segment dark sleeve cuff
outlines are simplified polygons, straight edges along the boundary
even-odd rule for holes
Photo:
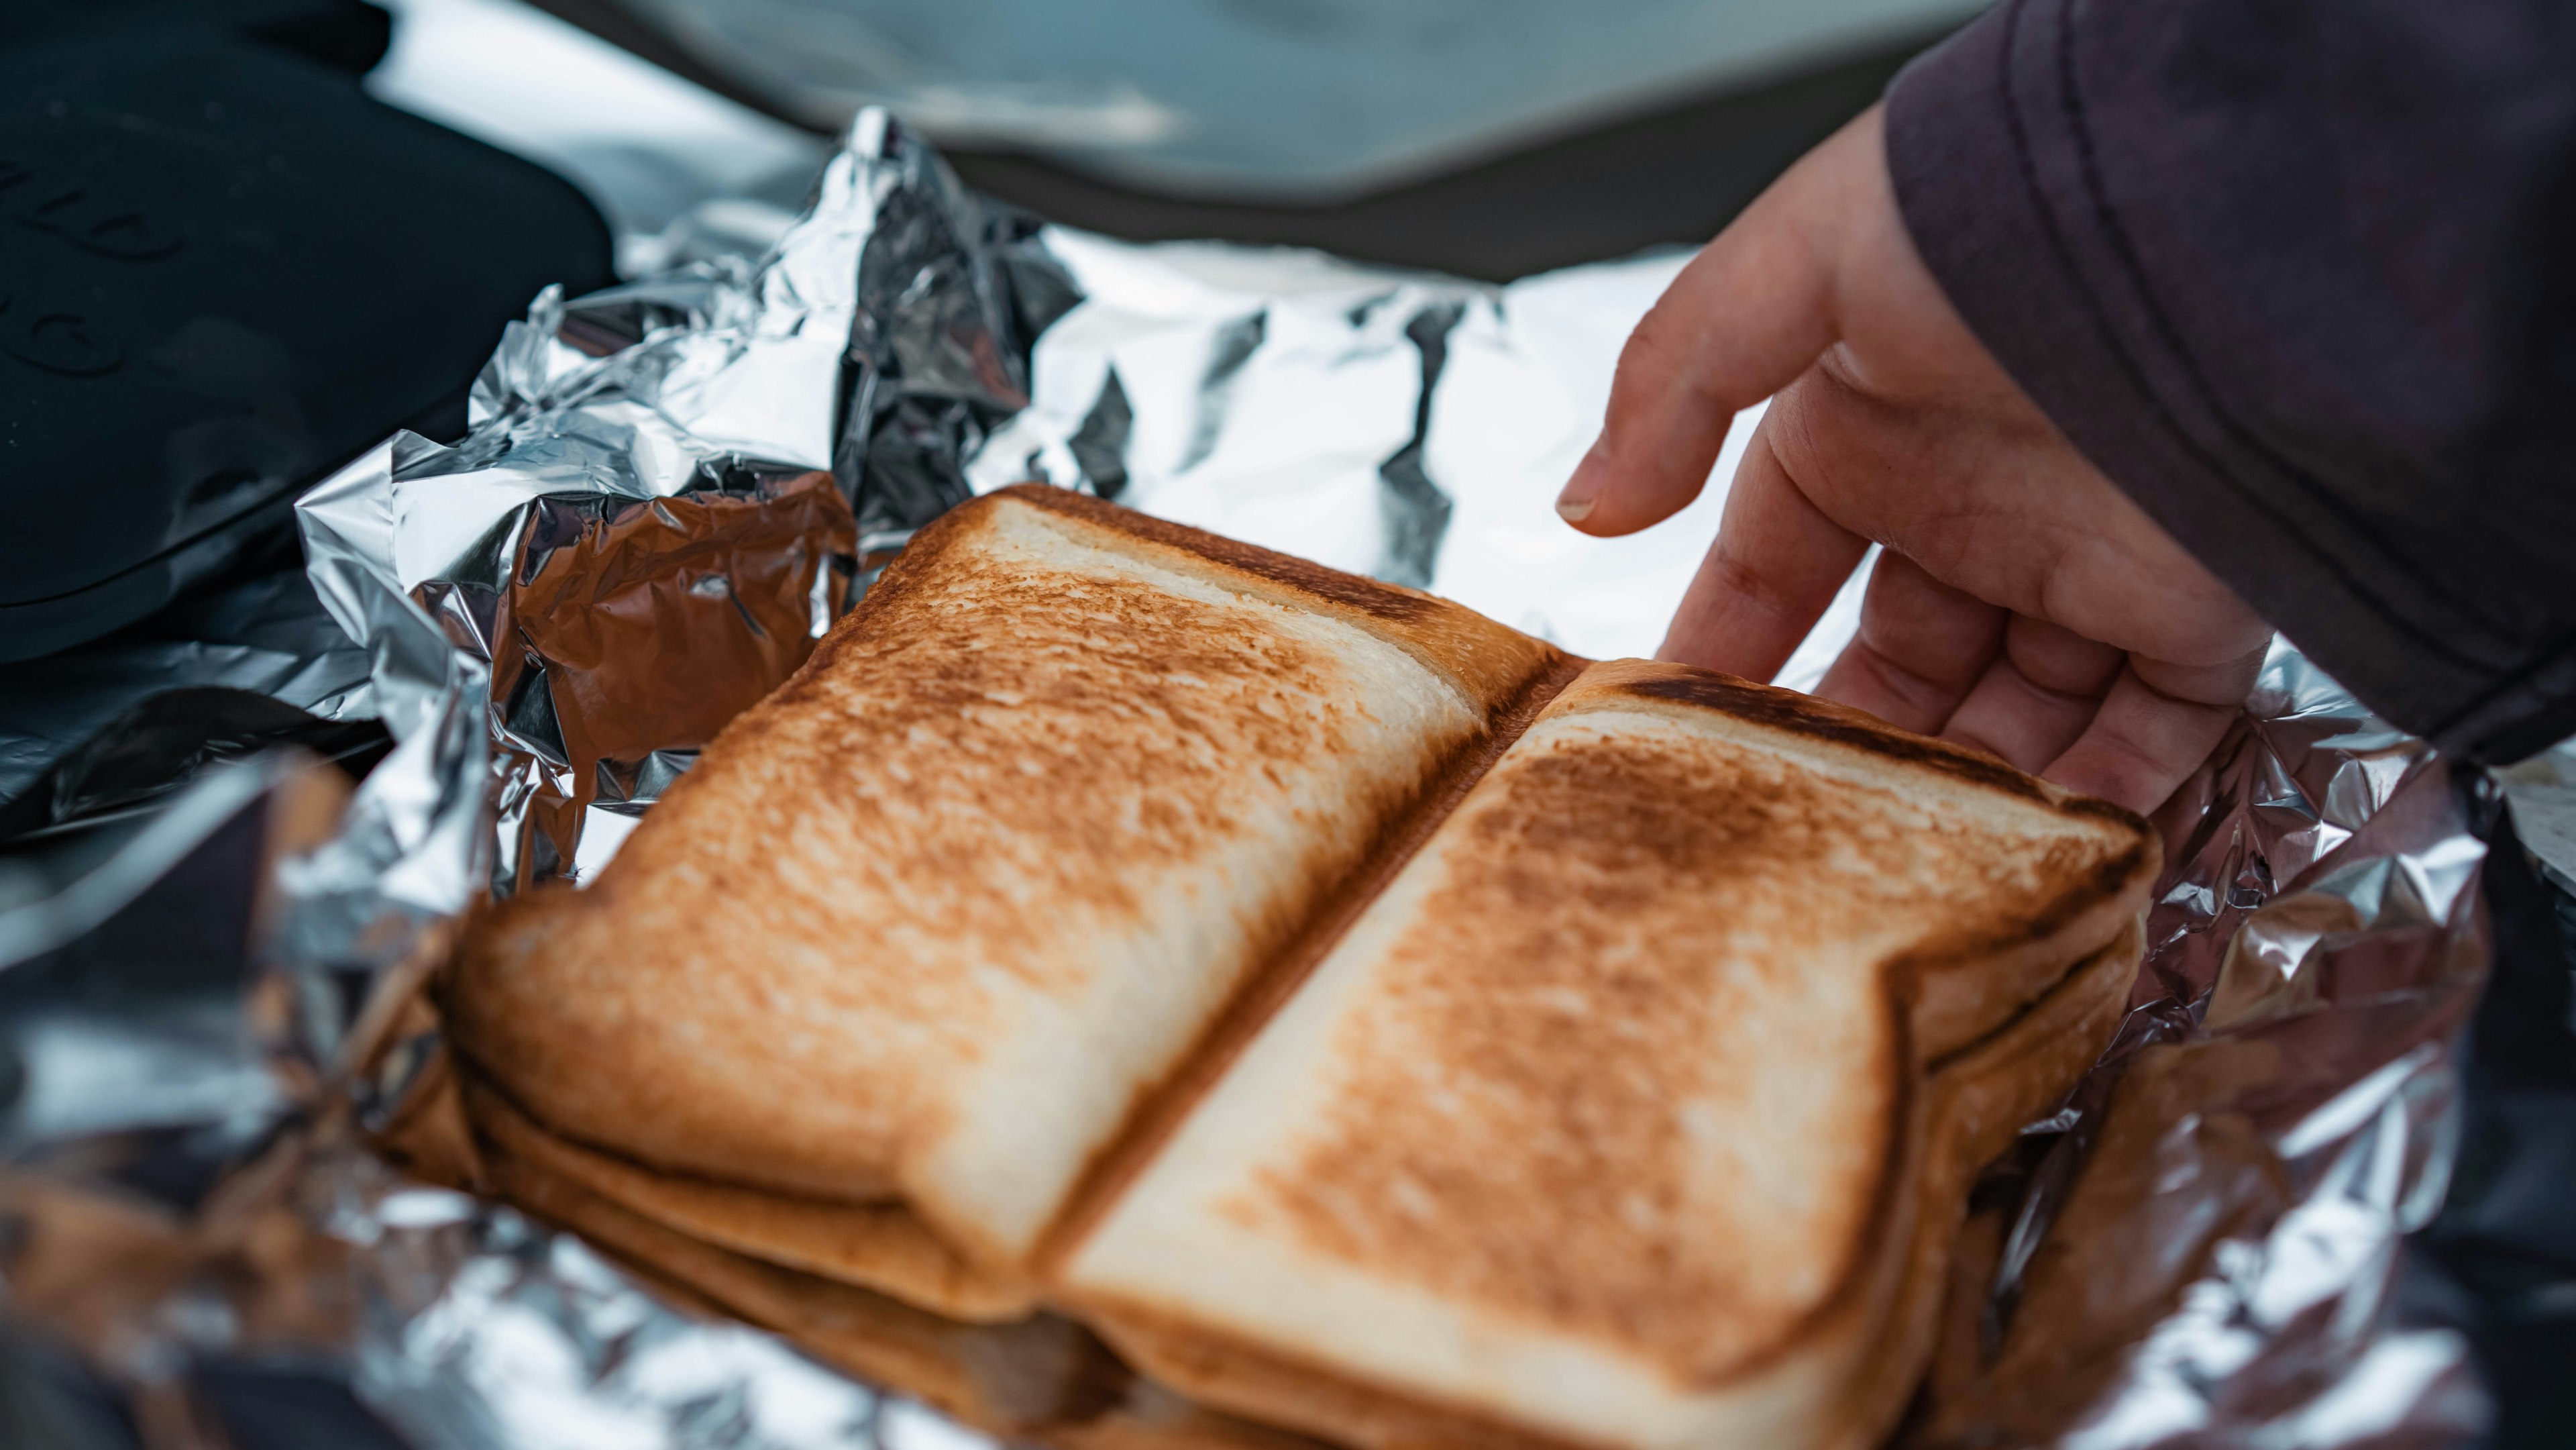
[[[2162,136],[2121,149],[2143,127],[2208,123],[2208,113],[2163,118],[2130,78],[2116,114],[2088,108],[2075,57],[2100,55],[2105,36],[2070,32],[2095,20],[2060,0],[2007,0],[1904,70],[1889,90],[1886,125],[1889,162],[1899,205],[1919,250],[1973,331],[2076,446],[2209,568],[2385,718],[2454,749],[2489,758],[2518,758],[2576,730],[2576,648],[2535,646],[2530,630],[2505,627],[2449,585],[2463,561],[2417,557],[2353,499],[2354,481],[2321,475],[2275,443],[2227,385],[2214,386],[2193,349],[2208,345],[2175,323],[2171,295],[2194,280],[2124,225],[2124,213],[2197,182],[2191,150]],[[2272,261],[2229,285],[2264,285]],[[2140,54],[2122,75],[2153,69],[2161,58]],[[2171,6],[2093,7],[2155,13]]]

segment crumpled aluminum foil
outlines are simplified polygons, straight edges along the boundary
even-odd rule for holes
[[[2457,1149],[2455,1040],[2484,986],[2490,949],[2478,895],[2485,786],[2460,781],[2429,747],[2377,721],[2293,650],[2276,644],[2239,725],[2159,818],[2170,854],[2129,1019],[2063,1114],[2025,1130],[2026,1155],[1989,1176],[1986,1207],[1970,1225],[1946,1341],[1914,1433],[1919,1445],[2049,1444],[2084,1450],[2188,1444],[2275,1445],[2445,1444],[2474,1438],[2490,1413],[2455,1334],[2397,1324],[2390,1303],[2402,1235],[2425,1226],[2440,1206]]]
[[[370,663],[370,699],[398,742],[318,846],[280,823],[310,818],[314,771],[277,756],[211,773],[179,798],[192,838],[161,842],[161,857],[227,861],[261,903],[256,963],[164,960],[186,989],[139,1018],[84,984],[92,940],[0,970],[9,1051],[0,1139],[0,1429],[40,1423],[62,1444],[166,1447],[296,1444],[241,1387],[292,1383],[350,1417],[317,1443],[437,1447],[956,1446],[982,1438],[819,1368],[765,1334],[673,1310],[580,1244],[500,1206],[404,1182],[365,1150],[435,1043],[402,1007],[476,893],[594,869],[719,719],[792,664],[908,531],[973,492],[1032,476],[1445,593],[1587,654],[1645,653],[1714,525],[1718,493],[1638,540],[1587,542],[1556,524],[1545,502],[1590,434],[1619,339],[1678,264],[1658,257],[1489,288],[1234,247],[1121,245],[992,212],[962,193],[927,149],[871,113],[827,169],[810,212],[759,270],[711,266],[573,301],[543,296],[477,382],[474,431],[452,447],[402,435],[314,490],[300,510],[315,588]],[[1979,1188],[1930,1381],[1904,1438],[1925,1447],[2446,1444],[2475,1435],[2490,1410],[2455,1335],[2402,1323],[2390,1300],[2402,1238],[2438,1207],[2454,1156],[2455,1038],[2487,971],[2478,875],[2489,794],[2279,647],[2228,742],[2160,818],[2170,860],[2130,1018],[2102,1067]],[[1811,671],[1848,634],[1856,585],[1791,669]],[[171,1042],[190,1045],[191,1093],[155,1085]]]

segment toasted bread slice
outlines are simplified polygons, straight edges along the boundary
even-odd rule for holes
[[[1052,1293],[1185,1395],[1359,1445],[1840,1446],[1880,1433],[1920,1368],[1937,1271],[1970,1172],[2090,1063],[2133,972],[2157,844],[2137,817],[1826,704],[1700,672],[1630,663],[1587,670],[1497,762],[1166,1139],[1131,1144],[1132,1176],[1068,1229],[1048,1268]],[[1991,1047],[2010,1069],[1958,1066]]]
[[[1941,1284],[1976,1170],[2002,1153],[2020,1129],[2064,1095],[2056,1087],[2091,1064],[2115,1026],[2134,975],[2142,932],[2131,931],[2084,962],[2035,1007],[1945,1064],[1916,1108],[1930,1143],[1912,1201],[1888,1211],[1889,1247],[1861,1292],[1845,1294],[1809,1336],[1805,1367],[1756,1393],[1738,1396],[1733,1423],[1677,1444],[1864,1447],[1878,1444],[1906,1406],[1937,1326]],[[1130,1312],[1098,1325],[1126,1360],[1165,1384],[1271,1422],[1310,1427],[1352,1446],[1406,1446],[1418,1450],[1563,1450],[1622,1441],[1551,1433],[1499,1422],[1478,1408],[1439,1404],[1175,1320]]]
[[[557,1135],[661,1170],[829,1202],[902,1202],[938,1240],[997,1276],[1014,1274],[1087,1167],[1220,1010],[1408,809],[1456,769],[1563,657],[1546,646],[1448,603],[1176,527],[1057,490],[1023,487],[966,504],[926,529],[794,679],[723,731],[588,890],[529,893],[474,923],[441,993],[452,1042],[464,1061]]]

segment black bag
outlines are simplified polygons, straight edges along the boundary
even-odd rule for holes
[[[385,14],[355,3],[39,4],[0,19],[0,662],[52,652],[135,621],[277,540],[300,489],[401,427],[444,439],[462,433],[466,388],[506,324],[549,282],[577,293],[612,283],[610,238],[597,212],[574,187],[543,169],[368,98],[357,78],[385,49]]]

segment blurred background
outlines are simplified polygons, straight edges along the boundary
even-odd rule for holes
[[[1495,280],[1710,236],[1795,157],[1873,100],[1903,62],[1978,7],[1957,0],[1181,0],[588,0],[386,0],[398,23],[368,86],[377,96],[538,158],[579,180],[615,219],[653,228],[718,194],[793,209],[813,163],[797,143],[835,134],[862,105],[883,103],[938,143],[971,186],[1062,223],[1133,239],[1204,237],[1313,246],[1350,256]],[[738,206],[697,226],[718,235],[756,216]]]
[[[1904,60],[1979,7],[1962,0],[1506,0],[1108,0],[1072,7],[1045,0],[541,0],[550,14],[764,115],[816,133],[833,133],[863,104],[885,104],[940,144],[971,185],[1064,223],[1135,239],[1198,237],[1289,243],[1494,280],[1711,235],[1798,154],[1873,100]],[[465,36],[514,23],[494,0],[402,0],[405,20]],[[408,77],[410,39],[398,39],[397,64]],[[443,43],[431,67],[453,68]]]

